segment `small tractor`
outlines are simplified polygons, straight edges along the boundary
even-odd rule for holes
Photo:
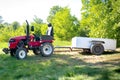
[[[52,44],[54,40],[53,37],[54,36],[48,35],[44,35],[38,36],[34,34],[33,35],[31,34],[30,36],[30,31],[28,30],[34,31],[34,26],[31,26],[31,30],[28,22],[26,19],[26,35],[24,36],[19,36],[11,38],[10,39],[8,45],[10,46],[7,48],[3,48],[3,52],[7,54],[8,54],[9,52],[12,57],[16,57],[18,59],[25,59],[27,56],[28,51],[31,50],[32,50],[35,55],[41,55],[45,57],[51,56],[53,53],[54,49]]]

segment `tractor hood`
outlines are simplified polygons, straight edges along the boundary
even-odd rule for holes
[[[27,38],[26,36],[16,36],[18,37],[14,37],[10,38],[9,42],[13,42],[17,41],[17,42],[21,40],[25,40],[26,42]],[[32,39],[34,39],[34,37],[35,36],[31,35],[29,37],[30,41]]]
[[[9,42],[17,42],[21,40],[26,40],[26,36],[16,36],[18,37],[14,37],[10,38]]]
[[[11,41],[11,39],[20,40],[26,39],[26,36],[16,36],[18,37],[14,37],[10,39]]]

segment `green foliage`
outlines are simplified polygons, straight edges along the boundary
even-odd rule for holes
[[[20,26],[19,22],[16,21],[11,24],[11,25],[15,31],[19,26],[20,28]]]
[[[53,6],[51,9],[47,18],[47,21],[50,23],[52,23],[54,30],[54,35],[55,39],[65,40],[69,40],[70,41],[72,37],[77,36],[81,36],[85,37],[85,36],[89,37],[104,38],[108,38],[117,39],[117,45],[120,46],[120,9],[120,0],[82,0],[82,10],[81,8],[82,14],[82,18],[79,22],[76,17],[70,14],[70,9],[67,7]],[[3,22],[2,16],[0,16],[0,41],[9,41],[7,40],[11,37],[22,35],[25,35],[24,31],[26,24],[21,25],[17,22],[16,21],[11,24],[5,23],[3,25],[2,20]],[[42,34],[42,35],[46,34],[47,26],[47,24],[43,22],[44,21],[40,18],[36,16],[34,16],[33,21],[35,21],[29,24],[32,24],[30,25],[35,27],[35,31],[34,33],[39,36]]]
[[[47,24],[43,23],[42,25],[41,23],[41,34],[44,35],[46,34],[48,28]]]
[[[58,6],[54,6],[50,9],[49,16],[47,17],[47,21],[50,23],[54,17],[57,12],[63,9],[61,8],[63,7]]]
[[[25,32],[26,27],[26,23],[23,23],[23,25],[19,25],[19,23],[15,21],[16,22],[14,22],[11,24],[1,24],[4,26],[0,28],[0,41],[4,42],[8,42],[8,41],[11,37],[20,36],[26,35]],[[39,24],[38,19],[40,18],[37,17],[33,19],[36,20],[30,24],[33,26],[34,26],[35,30],[34,33],[38,36],[40,36],[42,33],[43,35],[46,34],[47,26],[45,23],[41,22]],[[30,34],[32,34],[31,32]]]
[[[8,41],[11,36],[11,32],[10,34],[11,30],[9,27],[5,27],[5,28],[0,29],[1,34],[0,37],[0,41]],[[7,32],[8,30],[9,32],[10,33]]]
[[[71,41],[65,41],[57,39],[55,39],[53,43],[54,46],[71,46]]]
[[[20,26],[22,27],[17,28],[17,30],[14,30],[12,26],[8,26],[10,27],[7,27],[0,29],[0,34],[1,32],[0,37],[0,41],[7,42],[8,42],[8,40],[12,37],[18,36],[21,35],[19,36],[25,35],[24,31],[24,27]]]
[[[38,17],[35,15],[33,19],[35,23],[39,24],[43,23],[43,20]]]
[[[35,33],[38,37],[39,36],[41,35],[41,24],[39,24],[34,22],[30,25],[34,26],[35,30],[34,28],[34,35]]]
[[[1,15],[0,18],[0,29],[4,27],[3,23],[2,25],[3,20]]]
[[[5,27],[4,26],[3,24],[0,24],[0,29]]]
[[[119,20],[120,16],[120,12],[119,14],[120,10],[119,8],[120,6],[120,1],[118,0],[84,0],[86,1],[82,0],[83,6],[82,11],[83,11],[82,15],[81,26],[83,27],[87,27],[87,31],[90,31],[87,34],[88,36],[93,37],[104,38],[108,38],[117,39],[118,41],[119,42],[120,41],[120,37],[119,35],[120,33],[119,28],[120,18]],[[118,43],[118,46],[120,46],[120,44]]]
[[[70,12],[70,10],[66,7],[62,8],[60,8],[59,10],[59,7],[57,12],[55,12],[54,16],[52,16],[51,22],[53,25],[54,29],[55,37],[60,38],[62,40],[71,40],[72,37],[75,36],[79,35],[79,23],[76,17],[71,15]],[[51,9],[54,11],[50,11],[52,12],[57,11],[53,9],[57,9],[55,8]]]
[[[3,21],[2,16],[0,16],[0,25]]]
[[[32,27],[33,25],[35,29],[34,32],[34,34],[38,35],[36,36],[45,35],[46,34],[47,26],[47,24],[42,22],[44,21],[43,20],[36,16],[35,17],[33,20],[35,21],[31,23]]]
[[[8,43],[6,42],[1,42],[0,40],[0,49],[7,48],[8,47]]]
[[[33,25],[35,29],[34,32],[34,34],[38,35],[36,36],[45,35],[46,34],[47,26],[47,24],[43,23],[39,24],[34,22],[30,25]]]

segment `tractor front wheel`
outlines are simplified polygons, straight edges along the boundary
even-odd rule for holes
[[[50,43],[43,43],[41,47],[41,52],[42,56],[47,57],[52,55],[54,50],[53,45]]]
[[[19,59],[25,59],[27,56],[27,50],[24,48],[18,48],[16,51],[16,58]]]

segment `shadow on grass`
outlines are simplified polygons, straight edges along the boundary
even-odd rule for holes
[[[8,55],[0,55],[0,74],[1,74],[0,78],[1,80],[6,79],[27,79],[31,80],[35,79],[46,80],[57,80],[61,78],[67,79],[74,78],[78,80],[79,79],[84,79],[82,80],[91,79],[92,76],[92,79],[96,80],[107,80],[111,79],[111,76],[114,75],[114,72],[113,72],[104,66],[100,63],[99,63],[93,64],[95,63],[87,63],[83,60],[81,58],[73,57],[73,55],[65,54],[53,54],[52,56],[48,57],[41,57],[39,54],[38,56],[32,55],[28,55],[28,57],[24,60],[16,60],[16,58],[11,57]],[[120,66],[117,64],[109,63],[114,66]],[[96,66],[96,64],[101,64],[99,65],[102,65],[100,67]],[[104,64],[108,64],[108,63],[104,63]],[[4,76],[8,75],[7,76],[7,77]],[[12,73],[14,74],[11,74]],[[78,77],[79,76],[81,77]]]
[[[108,62],[98,63],[100,62],[96,63],[87,63],[83,60],[79,58],[77,58],[75,57],[74,59],[72,55],[62,54],[54,54],[53,56],[49,57],[40,57],[35,58],[36,56],[33,57],[33,56],[28,57],[31,58],[35,60],[40,60],[41,62],[45,62],[49,60],[50,60],[51,63],[50,64],[47,68],[49,71],[50,69],[50,73],[54,73],[52,74],[48,74],[53,77],[46,78],[51,79],[58,80],[58,78],[62,77],[69,78],[67,77],[72,78],[73,76],[73,78],[77,76],[75,75],[81,75],[83,76],[77,79],[83,79],[86,80],[87,78],[91,77],[93,77],[93,79],[102,80],[109,80],[113,74],[112,74],[113,72],[111,70],[107,69],[105,65],[108,65],[109,64],[113,66],[119,66],[119,64],[117,64],[110,62],[106,63]],[[95,66],[99,64],[100,64],[99,66],[101,67]],[[88,77],[85,79],[85,77],[86,76]],[[54,71],[51,71],[52,69]],[[56,75],[58,76],[55,76]]]
[[[100,55],[105,55],[116,54],[120,54],[120,51],[113,51],[115,52],[111,51],[106,51]],[[78,52],[83,55],[89,55],[87,56],[91,55],[95,55],[89,52]],[[98,54],[98,56],[99,56],[99,55]]]
[[[106,51],[101,55],[106,55],[115,54],[119,54],[120,52],[120,51]]]
[[[120,73],[120,68],[118,68],[114,70],[115,72]]]

